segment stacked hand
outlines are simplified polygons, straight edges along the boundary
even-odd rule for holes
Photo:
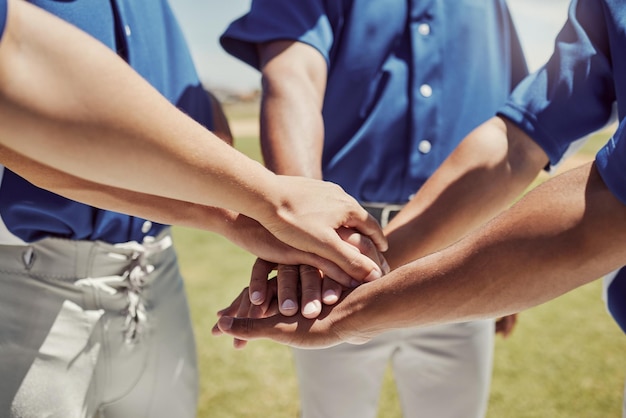
[[[320,270],[314,267],[306,265],[279,265],[257,258],[252,271],[250,286],[244,289],[228,307],[218,312],[219,316],[242,318],[262,318],[273,317],[277,320],[286,320],[292,323],[291,316],[298,323],[320,317],[323,311],[323,305],[331,306],[335,304],[342,296],[350,292],[351,288],[358,286],[361,282],[354,280],[343,285],[327,276]],[[366,237],[348,228],[339,228],[337,232],[341,239],[353,246],[354,250],[371,258],[385,274],[389,271],[389,267],[384,257],[377,249],[373,242]],[[235,339],[235,347],[240,348],[244,346],[246,341]],[[221,335],[223,331],[216,325],[213,329],[214,335]],[[276,269],[277,275],[269,280],[269,276]]]

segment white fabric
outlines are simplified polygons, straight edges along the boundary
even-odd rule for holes
[[[491,377],[495,328],[493,320],[488,320],[418,329],[406,329],[391,331],[381,335],[364,345],[354,345],[344,344],[324,350],[293,350],[300,388],[303,418],[375,418],[378,413],[378,401],[385,371],[390,361],[405,417],[448,418],[480,418],[486,415]]]

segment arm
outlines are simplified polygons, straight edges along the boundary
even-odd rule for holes
[[[409,203],[384,230],[391,244],[386,256],[392,266],[397,267],[450,245],[475,228],[492,218],[519,196],[547,163],[548,159],[543,150],[526,134],[506,119],[495,117],[480,126],[468,135]],[[496,322],[496,332],[507,338],[515,327],[516,314],[499,318]]]
[[[219,324],[222,331],[241,339],[266,337],[295,346],[330,346],[342,341],[363,342],[386,329],[461,321],[506,315],[544,303],[626,264],[624,245],[626,238],[626,206],[614,197],[603,182],[593,164],[587,164],[550,180],[529,193],[516,205],[451,247],[406,265],[388,274],[384,279],[358,287],[333,309],[327,309],[316,322],[296,317],[274,317],[261,320],[221,318]]]
[[[385,229],[390,249],[385,255],[392,267],[397,267],[450,245],[506,208],[524,191],[548,162],[548,158],[544,151],[526,134],[515,125],[503,118],[494,117],[477,128],[466,137],[407,205],[389,224]]]
[[[350,274],[361,279],[380,277],[380,268],[340,239],[335,230],[343,226],[354,227],[372,238],[383,250],[387,243],[373,219],[336,185],[317,181],[275,175],[221,141],[174,107],[109,49],[74,27],[25,2],[9,0],[8,20],[0,45],[0,143],[31,159],[89,181],[208,206],[223,207],[254,218],[279,239],[303,251],[317,254],[334,262],[341,270],[335,269],[338,276],[349,282]],[[319,202],[317,196],[325,196],[324,202]]]
[[[212,231],[221,234],[232,242],[258,256],[276,263],[294,264],[305,263],[331,269],[339,269],[333,263],[312,253],[300,251],[280,241],[255,220],[246,216],[224,209],[171,199],[94,183],[78,178],[31,160],[0,145],[0,159],[3,164],[41,188],[52,190],[67,198],[79,201],[94,202],[99,208],[126,213],[132,213],[159,223],[172,224]]]
[[[278,41],[258,45],[258,52],[261,66],[263,91],[260,122],[262,151],[266,166],[275,173],[283,175],[300,176],[322,179],[321,162],[324,137],[324,124],[321,112],[326,88],[327,66],[321,54],[311,46],[293,41]]]
[[[321,112],[326,88],[327,65],[321,54],[311,46],[295,41],[274,41],[257,45],[262,78],[262,94],[260,118],[261,147],[266,167],[278,174],[322,179],[321,162],[324,137],[324,124]],[[302,310],[313,317],[317,315],[321,309],[320,271],[309,270],[307,266],[283,265],[275,265],[258,259],[252,271],[249,291],[252,302],[261,306],[266,300],[268,289],[267,276],[275,267],[278,272],[279,283],[277,293],[278,305],[283,313],[293,315],[299,310],[298,283],[302,277]],[[310,274],[300,275],[303,270],[309,271]]]

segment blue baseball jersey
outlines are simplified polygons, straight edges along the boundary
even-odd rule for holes
[[[554,53],[545,66],[522,82],[499,113],[516,123],[536,141],[546,152],[552,165],[558,164],[584,136],[604,126],[610,119],[616,107],[620,124],[615,134],[597,154],[596,163],[601,176],[609,189],[626,205],[626,130],[624,117],[626,113],[626,5],[622,0],[574,0],[571,4],[567,21],[556,39]],[[606,297],[608,309],[621,327],[626,331],[626,270],[623,268],[606,278]]]
[[[30,2],[64,19],[90,34],[116,52],[170,101],[203,125],[210,128],[212,117],[209,98],[200,83],[181,31],[166,0],[35,0]],[[140,241],[147,235],[156,235],[165,226],[115,212],[102,210],[72,201],[36,187],[6,168],[0,166],[0,244],[21,244],[31,242],[47,237],[58,237],[70,239],[101,240],[112,243],[124,242],[133,240]],[[6,12],[6,0],[2,0],[3,17]]]
[[[513,86],[527,74],[527,68],[506,2],[498,0],[398,0],[379,1],[365,0],[252,0],[250,12],[230,24],[221,38],[223,49],[254,67],[260,67],[255,44],[276,40],[291,40],[307,44],[318,50],[328,64],[328,77],[323,108],[325,131],[322,167],[325,179],[339,184],[350,194],[362,202],[406,203],[457,145],[467,133],[494,114],[505,101]]]

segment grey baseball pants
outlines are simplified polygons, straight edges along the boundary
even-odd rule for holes
[[[163,233],[155,241],[114,245],[99,242],[45,239],[29,246],[0,246],[0,416],[13,418],[144,417],[195,418],[197,398],[197,372],[195,346],[184,288],[169,234]]]

